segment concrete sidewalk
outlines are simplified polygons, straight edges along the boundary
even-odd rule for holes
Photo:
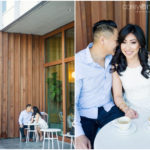
[[[0,149],[43,149],[43,142],[27,142],[29,143],[24,142],[20,142],[20,139],[18,138],[10,138],[8,139],[0,139]],[[70,144],[65,142],[64,143],[64,147],[63,149],[70,149]],[[48,141],[46,139],[45,144],[45,145],[44,149],[48,149]],[[55,140],[54,145],[55,149],[58,149],[56,141]],[[59,140],[60,149],[62,149],[62,142],[60,141]],[[50,147],[49,149],[51,149],[51,144],[50,142]]]

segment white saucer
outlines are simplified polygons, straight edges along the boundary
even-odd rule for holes
[[[147,121],[143,124],[145,125],[143,126],[146,131],[148,131],[146,130],[150,131],[150,126],[148,122]]]
[[[136,125],[133,123],[131,123],[131,125],[128,130],[123,130],[119,129],[119,127],[114,126],[114,131],[117,132],[115,131],[119,132],[119,134],[125,135],[129,135],[134,133],[136,130]]]

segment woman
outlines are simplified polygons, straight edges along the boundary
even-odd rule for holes
[[[150,104],[150,65],[148,52],[146,49],[146,43],[144,33],[141,28],[137,25],[128,24],[124,28],[123,27],[119,33],[118,41],[119,45],[112,60],[112,66],[113,66],[111,71],[113,72],[113,88],[114,100],[116,104],[125,114],[127,116],[133,119],[134,118],[138,118],[138,117],[142,118],[142,114],[145,113],[150,116]],[[124,90],[124,94],[123,96],[123,92]]]
[[[41,133],[40,129],[47,129],[48,127],[48,126],[44,119],[42,119],[41,114],[39,110],[36,106],[33,106],[32,113],[33,111],[32,117],[33,115],[31,122],[34,122],[34,120],[37,124],[38,122],[37,131],[39,133],[40,137],[40,141],[44,140],[43,139],[42,132]]]

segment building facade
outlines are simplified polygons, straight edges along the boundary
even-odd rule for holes
[[[68,132],[72,127],[74,102],[74,2],[44,1],[33,1],[32,3],[29,1],[6,1],[1,1],[0,6],[1,10],[0,15],[0,67],[0,137],[19,137],[19,131],[18,118],[20,113],[25,107],[29,103],[38,107],[41,112],[47,112],[49,116],[49,127],[56,127],[62,129],[64,133]]]

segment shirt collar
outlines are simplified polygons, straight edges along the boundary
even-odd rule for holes
[[[86,49],[86,54],[87,62],[88,64],[92,63],[96,64],[95,63],[92,58],[90,51],[90,49],[93,45],[93,43],[89,43],[89,44]],[[105,58],[105,68],[107,68],[111,61],[112,57],[112,55],[107,55]],[[97,63],[97,65],[98,65],[98,64]]]
[[[93,45],[93,43],[89,43],[89,44],[86,49],[86,54],[87,62],[88,64],[93,63],[94,63],[94,62],[91,55],[90,50],[90,49]]]

